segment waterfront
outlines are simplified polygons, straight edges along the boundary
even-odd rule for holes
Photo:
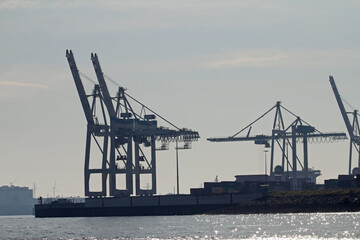
[[[311,214],[261,214],[239,215],[211,215],[177,216],[137,217],[60,218],[44,219],[39,219],[32,216],[6,216],[0,217],[0,239],[7,239],[295,239],[360,239],[360,213],[313,213]]]

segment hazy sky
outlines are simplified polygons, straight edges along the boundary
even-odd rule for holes
[[[77,0],[72,1],[0,0],[0,108],[1,112],[0,163],[0,185],[7,185],[16,179],[15,185],[32,187],[35,182],[37,196],[52,195],[52,189],[56,181],[56,195],[80,196],[84,194],[83,174],[86,122],[65,55],[65,49],[73,49],[79,70],[96,80],[89,53],[97,52],[104,73],[128,89],[128,93],[152,108],[180,127],[186,127],[199,131],[201,139],[193,145],[193,150],[180,151],[180,185],[182,193],[188,193],[191,187],[199,187],[204,181],[213,181],[217,175],[220,180],[234,180],[234,174],[264,173],[264,148],[251,142],[209,143],[205,138],[232,135],[262,114],[278,101],[321,131],[347,131],[328,81],[328,75],[333,75],[342,96],[355,108],[359,108],[360,46],[360,1],[253,1],[214,1],[210,0],[188,1],[184,0],[174,1],[99,1]],[[321,181],[346,173],[348,168],[348,141],[337,143],[309,145],[309,165],[322,171]],[[158,184],[159,194],[173,192],[176,185],[174,144],[168,152],[158,152]],[[253,128],[253,134],[270,134],[273,114]],[[88,91],[92,89],[92,84],[83,79]],[[112,93],[116,93],[117,87],[108,83]],[[354,109],[346,105],[348,112]]]

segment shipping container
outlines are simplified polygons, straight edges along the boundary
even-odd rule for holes
[[[338,175],[338,180],[341,181],[349,181],[353,180],[355,176],[353,175]]]
[[[325,189],[335,189],[339,187],[339,186],[338,182],[339,183],[338,179],[328,179],[330,180],[326,180],[324,181],[325,185]]]
[[[211,194],[223,194],[224,192],[224,191],[223,187],[212,187],[211,190]]]
[[[191,189],[190,190],[190,194],[193,195],[207,195],[211,194],[211,190],[210,189],[198,188],[193,188]]]

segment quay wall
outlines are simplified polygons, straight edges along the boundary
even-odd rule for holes
[[[54,203],[48,204],[41,204],[35,205],[35,217],[79,217],[102,216],[132,216],[165,215],[184,215],[203,214],[207,212],[217,210],[234,205],[248,202],[262,197],[262,193],[252,193],[250,194],[228,194],[203,196],[191,195],[172,195],[150,196],[123,197],[115,198],[89,198],[85,200],[85,203],[73,203],[67,202],[59,204]]]

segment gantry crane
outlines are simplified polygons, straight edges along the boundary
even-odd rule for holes
[[[346,133],[322,133],[307,123],[298,116],[294,114],[286,108],[282,106],[279,100],[275,105],[254,121],[232,136],[223,138],[208,138],[207,140],[211,142],[222,142],[245,141],[253,141],[257,144],[263,145],[268,148],[271,148],[270,155],[271,153],[270,164],[270,180],[273,181],[276,176],[280,176],[283,181],[285,180],[285,175],[284,171],[285,167],[285,160],[287,167],[291,168],[291,173],[289,174],[292,179],[293,190],[298,188],[298,175],[301,172],[302,178],[308,179],[309,175],[308,160],[308,143],[309,139],[313,140],[318,139],[333,141],[341,140],[346,138]],[[274,109],[275,109],[275,116],[271,135],[264,135],[264,134],[252,136],[250,134],[253,125]],[[279,165],[274,168],[275,154],[275,143],[279,146],[281,153],[281,165]],[[303,164],[300,160],[296,152],[296,144],[298,140],[302,140],[303,144]],[[283,117],[282,110],[284,110],[296,119],[287,126],[285,125]],[[288,145],[292,150],[292,163],[289,159],[287,148]],[[248,131],[245,137],[238,137],[239,134],[246,130]],[[302,171],[297,170],[297,162],[302,167]],[[319,170],[312,173],[315,174],[320,174]]]
[[[106,185],[108,172],[107,165],[107,159],[108,141],[110,132],[110,128],[104,106],[103,97],[99,85],[95,84],[94,89],[91,95],[87,95],[81,80],[79,72],[72,51],[67,50],[66,55],[80,99],[87,122],[87,129],[85,153],[84,176],[85,196],[93,197],[106,196]],[[90,165],[90,160],[93,162],[100,159],[91,159],[91,149],[92,143],[94,141],[102,157],[101,162],[101,168],[92,168]],[[92,191],[90,188],[90,176],[93,174],[102,174],[101,191]],[[100,106],[100,111],[101,119],[97,114],[97,106]],[[91,98],[89,103],[89,98]]]
[[[329,80],[341,113],[350,138],[349,162],[349,175],[352,174],[357,175],[355,174],[360,174],[360,131],[358,119],[358,112],[359,111],[355,110],[352,112],[346,112],[345,108],[338,90],[334,80],[333,76],[329,76]],[[354,147],[358,153],[358,166],[351,170],[352,164],[352,151],[353,145]],[[348,114],[352,114],[353,116],[353,120],[351,125],[351,123]]]
[[[149,195],[156,194],[156,141],[160,141],[165,145],[172,141],[182,141],[187,144],[200,138],[198,132],[183,128],[179,128],[125,92],[124,88],[119,86],[118,92],[115,97],[111,97],[98,59],[97,54],[91,54],[91,58],[97,78],[99,83],[98,87],[100,91],[102,102],[106,107],[110,122],[106,126],[106,137],[110,139],[109,156],[107,151],[103,151],[103,156],[106,160],[105,162],[106,176],[109,175],[109,184],[110,196],[127,196],[133,193],[133,175],[135,175],[135,195]],[[141,189],[141,175],[151,175],[151,189]],[[171,129],[163,127],[157,125],[156,116],[176,129]],[[118,189],[118,177],[125,174],[125,187],[122,189]],[[137,113],[131,105],[129,99],[141,106],[141,112]],[[90,192],[85,196],[106,196],[106,192],[103,191],[95,195]],[[147,157],[146,151],[140,146],[142,143],[145,148],[150,148],[150,157]],[[82,92],[78,92],[81,99],[86,99],[86,95]],[[74,78],[75,82],[82,82],[76,75]],[[85,186],[89,186],[88,178],[85,178]],[[72,56],[72,51],[67,51],[67,56],[68,54]],[[146,114],[146,111],[151,112],[151,114]],[[162,151],[167,148],[161,148]]]

